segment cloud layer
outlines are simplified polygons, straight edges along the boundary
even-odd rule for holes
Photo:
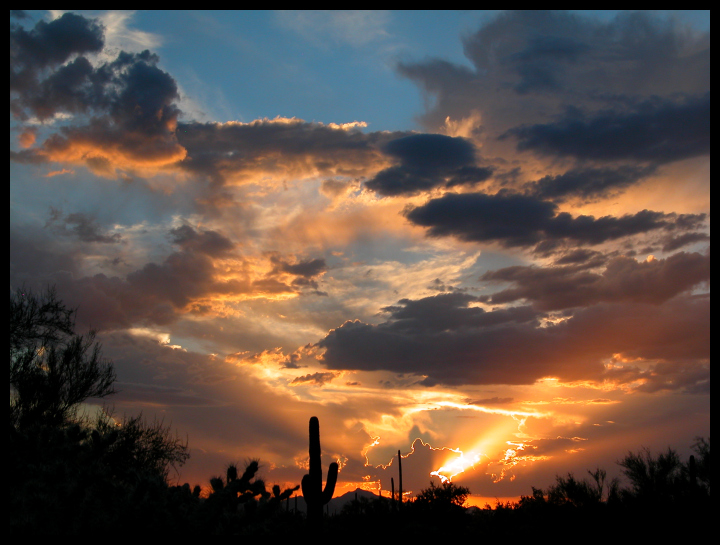
[[[11,16],[11,184],[10,285],[36,289],[55,283],[63,300],[78,311],[78,328],[98,327],[120,375],[122,409],[161,411],[190,433],[196,474],[206,477],[231,457],[261,456],[271,462],[271,479],[299,482],[307,455],[307,418],[318,415],[323,423],[325,455],[340,460],[343,485],[387,488],[398,448],[407,456],[408,487],[425,487],[430,474],[462,478],[492,495],[519,495],[553,474],[590,463],[598,452],[612,461],[643,438],[663,443],[709,430],[709,154],[709,35],[644,12],[624,12],[607,22],[567,12],[502,11],[460,39],[468,64],[403,55],[394,73],[416,84],[427,99],[416,130],[377,131],[361,117],[322,123],[292,117],[292,103],[255,120],[194,119],[183,90],[189,74],[170,69],[153,50],[126,52],[110,47],[113,17],[94,19],[71,12],[36,22],[29,16]],[[402,13],[364,14],[273,14],[272,30],[309,41],[308,56],[328,42],[365,51],[402,40],[391,32]],[[287,68],[268,48],[268,66]],[[237,74],[263,85],[261,75]]]

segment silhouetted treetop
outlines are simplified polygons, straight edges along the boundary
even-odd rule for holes
[[[27,290],[17,290],[10,298],[10,376],[11,398],[10,402],[11,424],[22,428],[40,423],[57,424],[70,420],[80,403],[91,397],[102,398],[115,392],[113,385],[116,378],[113,363],[103,358],[100,345],[95,342],[95,332],[91,331],[85,336],[74,333],[74,312],[58,300],[54,289],[50,288],[38,296]]]
[[[417,495],[414,503],[419,506],[423,505],[434,506],[447,506],[451,505],[460,506],[464,505],[470,492],[469,488],[457,485],[451,482],[447,481],[438,486],[431,482],[429,487],[423,490]]]

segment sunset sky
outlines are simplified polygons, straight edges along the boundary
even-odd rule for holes
[[[105,400],[116,413],[162,419],[189,440],[191,459],[171,479],[205,485],[230,463],[259,458],[266,483],[299,484],[307,466],[309,417],[319,416],[324,470],[334,458],[341,466],[336,496],[357,487],[388,492],[398,466],[392,455],[402,450],[404,489],[415,492],[447,477],[483,498],[515,498],[570,472],[581,478],[597,466],[619,476],[617,461],[630,450],[675,448],[686,457],[696,437],[710,434],[710,11],[616,12],[487,11],[439,12],[322,12],[44,11],[10,12],[10,289],[56,286],[61,300],[78,309],[77,330],[98,329],[105,355],[115,363],[120,393]]]

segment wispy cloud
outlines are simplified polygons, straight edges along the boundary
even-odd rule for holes
[[[388,27],[391,19],[390,11],[381,10],[285,10],[276,12],[276,16],[280,25],[292,30],[310,42],[323,47],[329,47],[331,43],[348,45],[358,47],[389,38],[390,34]]]

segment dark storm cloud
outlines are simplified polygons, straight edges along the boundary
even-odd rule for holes
[[[305,176],[318,174],[355,176],[364,173],[366,168],[376,163],[382,165],[386,162],[379,148],[386,142],[407,133],[363,133],[358,130],[348,130],[318,123],[310,123],[295,118],[291,119],[266,119],[245,123],[183,123],[179,126],[178,135],[180,142],[188,151],[188,156],[179,166],[192,173],[206,176],[217,184],[222,184],[229,180],[239,181],[270,172],[277,174]]]
[[[139,294],[144,293],[149,298],[170,302],[177,308],[183,308],[193,299],[216,292],[214,277],[215,270],[211,259],[199,253],[183,252],[176,252],[167,257],[162,264],[149,263],[139,270],[128,274],[127,281],[130,287]]]
[[[77,276],[80,272],[81,249],[73,247],[68,248],[55,239],[51,239],[45,231],[27,227],[18,229],[11,225],[9,241],[10,257],[10,285],[16,288],[27,283],[28,289],[35,289],[39,291],[45,288],[44,283],[54,275]]]
[[[34,163],[53,161],[84,164],[97,173],[112,175],[116,167],[125,168],[156,166],[175,162],[185,157],[185,150],[176,142],[175,131],[179,111],[174,102],[179,97],[175,80],[157,67],[159,57],[147,51],[135,54],[120,52],[115,60],[95,67],[83,54],[100,52],[103,45],[103,28],[97,23],[78,15],[68,13],[50,23],[38,22],[32,30],[26,30],[18,25],[11,25],[11,112],[15,118],[23,121],[34,115],[41,120],[48,120],[58,113],[93,115],[90,119],[79,120],[62,126],[38,147],[17,152],[11,150],[11,159],[21,162]]]
[[[638,104],[633,111],[602,111],[588,117],[574,110],[564,118],[552,123],[516,127],[505,133],[518,139],[517,150],[531,150],[544,155],[571,156],[578,158],[604,161],[623,160],[650,161],[657,164],[710,154],[710,96],[709,92],[699,97],[686,97],[682,100],[654,98]]]
[[[366,187],[384,196],[411,195],[437,187],[451,187],[459,185],[473,185],[486,180],[492,175],[492,169],[476,166],[475,147],[470,141],[459,137],[451,137],[438,134],[416,134],[388,142],[382,149],[388,155],[400,161],[399,165],[382,170],[372,179],[365,183]]]
[[[405,214],[408,220],[417,225],[429,228],[427,234],[434,237],[453,236],[465,241],[486,242],[496,242],[506,247],[527,247],[542,242],[565,240],[575,243],[595,245],[606,241],[659,229],[675,229],[683,226],[691,220],[685,216],[644,210],[633,215],[596,217],[583,215],[574,217],[565,212],[558,213],[555,204],[529,196],[502,192],[495,195],[480,193],[447,194],[440,198],[433,199],[421,206],[408,210]],[[696,222],[701,222],[705,219],[704,215],[692,215]]]
[[[238,377],[248,389],[242,395],[243,400],[251,405],[262,395],[253,393],[246,375],[236,365],[227,365],[223,358],[190,350],[179,349],[150,336],[134,334],[123,331],[100,332],[99,338],[103,347],[103,354],[114,362],[116,369],[122,370],[123,380],[118,382],[120,391],[112,400],[121,405],[138,402],[152,406],[163,405],[167,408],[174,407],[217,407],[225,404],[218,398],[217,392],[222,383],[232,382],[239,388]]]
[[[170,254],[161,264],[149,263],[142,268],[127,275],[127,282],[135,294],[145,294],[150,302],[154,301],[158,304],[171,303],[176,311],[204,312],[204,303],[198,301],[208,297],[215,297],[224,295],[235,296],[246,294],[263,294],[268,295],[297,293],[299,288],[309,286],[317,290],[318,285],[311,277],[306,278],[296,273],[307,282],[296,282],[297,278],[289,283],[283,279],[275,278],[275,273],[271,272],[262,278],[254,274],[251,266],[240,257],[236,258],[232,271],[235,277],[227,279],[218,279],[218,273],[226,268],[218,270],[214,258],[225,256],[228,250],[229,241],[214,231],[211,237],[206,231],[190,244],[182,251]],[[306,274],[315,271],[319,276],[324,270],[314,262],[302,262],[298,264],[300,271]],[[170,232],[177,235],[176,229]]]
[[[19,25],[11,23],[10,28],[10,91],[21,94],[14,101],[11,96],[11,111],[17,116],[22,117],[22,111],[25,106],[26,94],[36,95],[37,87],[41,85],[41,70],[54,67],[67,61],[71,56],[99,52],[104,45],[103,30],[102,26],[96,22],[72,13],[65,13],[61,17],[50,22],[39,21],[30,31]],[[72,79],[77,75],[72,73],[83,62],[73,63],[74,67],[64,70],[65,78],[59,77],[55,79],[61,80],[65,79],[64,84],[72,86]],[[62,85],[54,85],[62,92]],[[85,57],[78,57],[78,62]]]
[[[56,209],[51,209],[50,217],[45,227],[50,227],[55,232],[64,235],[72,235],[84,242],[93,242],[109,244],[113,244],[121,242],[122,238],[120,234],[108,234],[104,233],[101,227],[94,218],[82,213],[73,213],[63,216],[61,211]]]
[[[173,118],[177,113],[169,103],[178,97],[177,88],[173,78],[156,67],[160,57],[146,50],[136,54],[121,52],[114,61],[94,67],[82,53],[99,53],[103,46],[103,27],[95,21],[67,12],[61,17],[49,23],[40,20],[30,32],[17,25],[11,27],[11,112],[21,120],[32,114],[43,120],[53,116],[57,112],[82,113],[95,110],[99,113],[111,115],[114,122],[122,121],[125,129],[157,129],[157,122],[152,119]]]
[[[298,261],[297,263],[291,264],[284,261],[279,258],[274,257],[272,261],[277,264],[277,267],[280,271],[295,275],[301,276],[307,279],[318,276],[327,271],[327,264],[323,258],[319,258],[303,261]]]
[[[439,295],[414,301],[405,299],[383,310],[391,313],[387,322],[374,326],[357,321],[347,322],[327,335],[317,346],[325,349],[324,362],[331,369],[389,370],[396,372],[434,375],[428,367],[436,364],[440,368],[446,362],[446,384],[462,382],[453,368],[453,360],[463,354],[470,357],[475,349],[492,335],[517,328],[531,332],[537,324],[537,313],[526,306],[487,312],[481,308],[468,306],[479,299],[466,294],[453,293]]]
[[[673,251],[687,245],[693,244],[699,242],[710,241],[710,236],[704,233],[695,233],[687,233],[676,236],[669,236],[664,242],[662,249],[662,251],[667,252]]]
[[[193,250],[211,256],[219,257],[225,255],[232,250],[235,246],[229,239],[216,231],[210,230],[195,231],[192,227],[186,225],[170,230],[171,240],[185,250]]]
[[[147,51],[135,54],[120,52],[115,60],[95,66],[84,54],[102,50],[103,27],[79,15],[67,14],[52,23],[38,23],[34,29],[26,30],[18,24],[11,26],[11,112],[15,119],[26,121],[33,117],[46,121],[55,119],[56,114],[64,114],[62,127],[50,122],[45,129],[51,135],[37,145],[23,126],[20,150],[10,149],[11,161],[35,164],[53,162],[84,165],[94,173],[108,177],[182,170],[194,175],[200,184],[196,203],[210,213],[233,198],[222,187],[226,182],[241,183],[262,180],[270,176],[299,179],[318,176],[360,177],[387,167],[390,159],[381,149],[388,142],[410,134],[406,132],[379,132],[365,134],[358,129],[362,122],[344,125],[309,123],[293,118],[262,119],[249,123],[178,123],[178,87],[173,77],[158,68],[159,57]],[[485,174],[470,164],[459,169],[450,183],[466,183]]]
[[[41,84],[34,93],[23,93],[16,102],[21,102],[24,108],[41,117],[49,117],[56,112],[95,113],[86,125],[68,125],[61,127],[38,147],[17,152],[11,151],[11,159],[21,162],[34,163],[52,161],[84,164],[95,172],[106,175],[113,175],[116,168],[127,169],[162,166],[182,159],[186,152],[175,139],[175,129],[179,112],[173,101],[178,98],[177,87],[172,77],[157,68],[158,56],[145,51],[137,54],[120,53],[116,60],[97,69],[93,69],[86,60],[77,59],[47,79],[50,80],[63,70],[70,70],[76,63],[84,66],[75,84],[64,89],[61,95]]]
[[[475,148],[471,142],[463,138],[457,138],[436,134],[415,134],[388,142],[383,148],[384,152],[399,160],[410,169],[437,171],[442,171],[446,169],[452,169],[473,164],[475,159]]]
[[[439,278],[437,278],[432,281],[431,285],[427,286],[427,289],[434,291],[443,292],[463,292],[467,290],[467,288],[459,288],[451,285],[447,285]]]
[[[584,53],[588,52],[591,47],[577,39],[559,36],[535,36],[528,39],[527,48],[513,55],[509,62],[515,63],[520,80],[513,88],[520,94],[536,91],[549,90],[555,90],[559,88],[564,75],[564,64],[575,64]]]
[[[515,266],[485,273],[479,280],[493,282],[511,282],[513,286],[493,294],[488,300],[493,304],[503,304],[516,301],[530,301],[537,309],[545,311],[592,305],[601,302],[636,302],[659,304],[710,279],[710,255],[680,252],[665,259],[639,262],[632,258],[620,256],[611,259],[601,274],[582,269],[576,266],[542,267]]]
[[[448,116],[455,120],[466,118],[475,110],[481,114],[483,131],[490,139],[523,124],[521,145],[541,151],[602,158],[626,157],[664,162],[707,152],[707,124],[703,118],[709,111],[710,61],[709,33],[691,31],[679,22],[640,12],[623,12],[607,22],[563,11],[513,10],[501,13],[463,39],[464,52],[474,67],[469,68],[436,59],[398,64],[399,73],[417,82],[433,100],[422,120],[431,129],[442,127]],[[641,123],[654,123],[661,134],[637,134],[636,129]],[[604,141],[595,153],[589,148],[590,142],[599,139],[600,134],[619,139],[616,143]],[[573,104],[578,118],[568,116],[567,104]],[[545,146],[541,141],[546,134],[555,140]],[[573,134],[581,139],[574,146],[570,141]],[[683,127],[678,121],[684,117],[688,125]],[[626,150],[620,141],[632,143]]]
[[[644,12],[623,12],[610,21],[602,22],[564,11],[514,10],[504,12],[463,40],[465,53],[480,73],[499,72],[517,93],[554,91],[561,90],[569,94],[575,89],[593,89],[601,81],[607,91],[621,88],[632,89],[636,81],[642,91],[657,92],[663,86],[670,84],[689,90],[709,83],[709,74],[702,71],[709,61],[709,44],[687,32],[682,26]],[[686,81],[667,81],[681,73],[685,75]]]
[[[561,256],[555,261],[555,265],[572,265],[581,266],[584,268],[600,266],[605,263],[607,259],[605,255],[600,252],[583,248],[579,248],[568,252]]]
[[[325,273],[328,269],[326,262],[324,258],[318,258],[305,260],[301,260],[291,263],[276,255],[273,255],[269,258],[274,267],[267,277],[272,278],[278,275],[291,275],[295,277],[290,282],[290,286],[299,290],[306,288],[311,288],[314,295],[327,296],[326,292],[319,291],[319,286],[317,279]]]
[[[478,315],[477,309],[466,306],[470,299],[458,300],[448,313],[446,301],[435,297],[415,302],[431,306],[437,302],[438,314],[466,314],[468,324],[445,323],[426,312],[418,312],[414,318],[395,319],[398,314],[412,306],[407,304],[395,311],[387,321],[374,326],[357,321],[347,322],[331,332],[317,344],[325,350],[323,361],[330,370],[381,370],[425,376],[424,385],[499,384],[530,384],[543,377],[552,376],[565,380],[602,380],[605,376],[603,361],[619,353],[622,357],[667,361],[706,361],[709,356],[709,298],[674,298],[661,305],[629,303],[603,303],[576,311],[571,318],[558,324],[541,327],[536,321],[508,320],[507,310],[487,312],[487,323],[471,323]],[[504,319],[494,320],[496,313],[504,314]]]
[[[573,168],[560,175],[548,175],[534,182],[525,185],[527,194],[538,198],[559,201],[571,197],[577,197],[585,199],[608,197],[622,190],[655,172],[655,167],[642,167],[622,166],[617,168]]]
[[[694,394],[710,395],[710,367],[708,363],[692,362],[671,362],[654,365],[650,373],[646,383],[638,387],[639,391],[651,392],[663,390],[670,391],[682,390]]]
[[[197,232],[179,228],[168,233],[182,248],[160,261],[147,263],[123,277],[111,276],[101,273],[90,276],[82,276],[83,253],[80,246],[71,244],[70,237],[49,239],[48,230],[21,232],[11,226],[11,286],[27,284],[29,288],[42,289],[48,284],[54,284],[66,303],[72,307],[80,307],[79,318],[85,324],[101,329],[111,329],[151,324],[165,325],[175,322],[186,313],[205,314],[210,312],[209,300],[220,297],[269,296],[280,293],[289,294],[297,293],[299,289],[288,283],[256,273],[253,265],[240,256],[233,256],[232,278],[227,278],[227,266],[218,267],[218,260],[228,256],[228,241],[221,235],[212,231]]]
[[[510,321],[522,323],[536,320],[538,314],[529,307],[515,307],[487,312],[479,307],[467,306],[481,299],[468,294],[455,292],[442,294],[418,300],[403,299],[393,306],[384,307],[382,311],[390,313],[394,329],[398,331],[408,330],[416,332],[425,329],[431,330],[456,329],[466,326],[470,327],[491,326]]]
[[[440,198],[430,200],[424,205],[411,209],[406,213],[406,217],[414,224],[429,228],[428,236],[455,236],[461,239],[471,241],[498,241],[507,246],[528,246],[538,241],[544,234],[544,229],[552,220],[556,212],[556,206],[552,203],[521,195],[487,195],[483,193],[466,193],[462,194],[447,194]]]

